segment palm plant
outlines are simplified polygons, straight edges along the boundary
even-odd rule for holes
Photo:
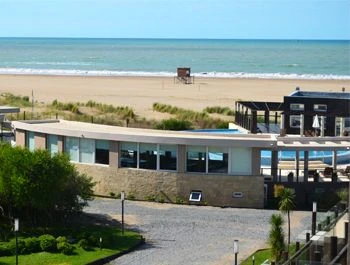
[[[283,188],[279,193],[279,209],[283,214],[287,214],[288,222],[288,251],[289,253],[290,239],[290,212],[294,209],[295,205],[294,201],[295,199],[295,194],[293,190],[288,188]]]
[[[284,223],[283,217],[279,214],[273,214],[271,217],[269,222],[271,226],[271,229],[269,233],[269,237],[268,242],[271,248],[271,253],[272,257],[276,262],[277,264],[280,260],[282,255],[280,254],[285,250],[284,234],[282,226]]]

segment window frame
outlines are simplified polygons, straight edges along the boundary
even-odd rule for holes
[[[300,129],[301,127],[301,119],[300,115],[290,115],[289,118],[289,127],[291,128]],[[292,123],[293,119],[298,119],[299,123],[299,125],[298,126],[294,126]]]
[[[327,108],[327,104],[314,104],[313,107],[314,111],[317,112],[327,112],[328,106]],[[319,106],[322,106],[326,108],[324,109],[319,109]]]
[[[186,172],[189,173],[203,173],[207,174],[208,172],[208,147],[206,146],[186,145]],[[199,171],[190,171],[189,168],[189,152],[198,154],[201,153],[205,155],[201,156],[201,160],[203,160],[204,157],[204,170],[199,170],[201,169],[203,168],[203,161],[201,165],[199,162],[200,161],[198,158],[198,165],[197,164],[196,168],[198,167]]]
[[[290,110],[297,111],[304,111],[305,107],[306,106],[302,103],[290,103]],[[296,107],[297,106],[299,107]]]

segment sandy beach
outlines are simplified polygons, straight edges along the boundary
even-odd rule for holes
[[[235,100],[276,101],[282,101],[284,96],[290,94],[297,87],[306,91],[340,91],[344,86],[346,91],[350,91],[350,80],[309,80],[253,79],[213,78],[195,78],[195,83],[186,85],[179,83],[175,83],[173,77],[103,77],[81,76],[55,76],[33,75],[0,75],[0,93],[9,92],[13,94],[31,97],[32,91],[37,102],[51,103],[54,99],[65,102],[85,102],[89,100],[111,104],[118,106],[128,106],[133,108],[137,114],[147,117],[152,116],[152,104],[157,102],[195,110],[201,110],[207,106],[227,106],[233,108]]]

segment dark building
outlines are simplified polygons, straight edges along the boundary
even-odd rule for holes
[[[340,92],[314,92],[297,90],[289,96],[284,96],[284,122],[285,132],[288,134],[300,134],[300,128],[302,128],[305,136],[314,135],[318,135],[322,134],[322,118],[324,121],[324,136],[346,135],[349,133],[350,113],[350,93]],[[318,117],[319,121],[315,121]]]
[[[350,135],[350,93],[340,92],[322,92],[300,91],[298,87],[291,95],[284,97],[284,102],[264,102],[242,101],[236,102],[236,108],[235,119],[236,123],[253,133],[277,133],[281,131],[282,134],[298,134],[308,136],[337,136]]]

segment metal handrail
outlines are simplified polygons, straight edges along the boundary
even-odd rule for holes
[[[349,244],[346,244],[341,250],[338,254],[329,264],[330,265],[335,265],[339,258],[340,260],[341,256],[345,253],[343,252],[346,252],[349,246]]]
[[[292,256],[285,262],[281,265],[290,265],[293,260],[294,262],[295,257],[296,258],[302,253],[312,244],[312,241],[311,240],[309,241],[300,249]]]

